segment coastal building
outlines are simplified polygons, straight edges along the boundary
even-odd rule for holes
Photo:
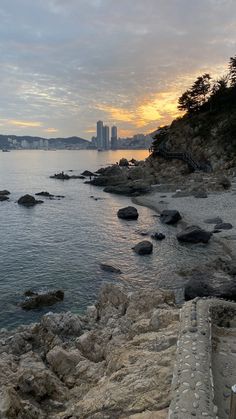
[[[109,130],[109,126],[104,126],[103,129],[103,149],[108,150],[110,147],[110,143]]]
[[[117,136],[117,128],[116,126],[112,126],[111,131],[111,149],[117,149],[118,145]]]
[[[97,145],[98,149],[102,149],[104,148],[103,145],[104,145],[103,142],[103,121],[98,121],[97,124]]]

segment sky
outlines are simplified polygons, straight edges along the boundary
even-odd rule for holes
[[[1,0],[0,5],[0,134],[37,135],[45,137],[65,137],[75,135],[88,139],[95,135],[96,121],[100,119],[109,125],[117,124],[119,136],[130,136],[137,133],[149,133],[161,125],[169,123],[178,116],[177,103],[178,98],[193,82],[201,74],[208,71],[214,79],[227,72],[229,58],[236,55],[236,0],[15,0]]]

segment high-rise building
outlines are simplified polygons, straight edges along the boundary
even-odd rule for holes
[[[109,130],[109,126],[104,126],[103,129],[103,148],[107,150],[108,149],[110,148],[110,143]]]
[[[103,139],[103,121],[98,121],[97,124],[97,145],[98,149],[102,149],[104,148]]]
[[[112,126],[111,131],[111,148],[113,149],[117,149],[117,128],[116,126]]]

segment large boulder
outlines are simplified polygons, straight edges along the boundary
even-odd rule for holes
[[[27,206],[27,207],[36,205],[37,204],[43,203],[43,201],[41,200],[37,200],[32,196],[28,194],[25,195],[20,198],[19,197],[18,204],[20,205]]]
[[[193,299],[197,297],[210,297],[223,298],[236,301],[236,284],[235,279],[226,275],[217,275],[212,278],[206,273],[199,272],[195,272],[194,274],[185,287],[185,300],[189,300]]]
[[[194,226],[189,226],[187,227],[183,230],[178,233],[177,236],[178,241],[182,242],[193,243],[208,243],[212,235],[212,233],[204,230],[197,226],[192,225]]]
[[[153,245],[150,241],[146,240],[139,242],[138,244],[133,247],[133,249],[137,254],[142,255],[146,255],[152,253],[153,249]]]
[[[62,313],[55,313],[49,312],[41,318],[40,325],[45,330],[56,335],[63,336],[78,336],[81,334],[83,325],[81,319],[76,315],[70,312]]]
[[[82,174],[81,172],[81,176],[88,177],[96,176],[94,174],[94,173],[88,170],[85,170]]]
[[[38,293],[30,291],[25,292],[26,299],[19,305],[25,310],[29,310],[39,308],[45,306],[50,306],[54,304],[63,300],[64,298],[64,292],[61,290],[56,290],[58,291],[48,292]]]
[[[117,214],[118,218],[130,220],[135,220],[137,219],[139,215],[137,209],[135,207],[129,206],[127,207],[125,207],[118,210]]]
[[[160,221],[165,224],[174,224],[178,222],[178,221],[182,219],[181,215],[180,215],[179,211],[175,210],[163,210],[160,215]]]

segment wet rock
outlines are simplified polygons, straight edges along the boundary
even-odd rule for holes
[[[108,193],[112,193],[130,196],[138,196],[141,194],[145,194],[149,192],[150,192],[150,186],[145,183],[146,182],[140,181],[142,182],[129,182],[129,184],[119,183],[121,184],[115,185],[107,186],[104,188],[104,192]]]
[[[133,249],[137,254],[142,255],[146,255],[152,253],[153,249],[153,244],[147,240],[143,240],[145,241],[142,241],[133,247]]]
[[[119,162],[119,166],[122,166],[125,167],[123,166],[128,167],[129,165],[129,161],[125,158],[121,158]]]
[[[210,224],[219,224],[223,222],[223,221],[220,217],[216,217],[214,218],[209,218],[204,220],[205,223]]]
[[[42,196],[51,198],[55,196],[54,195],[49,193],[50,192],[44,191],[42,191],[34,194],[37,196]]]
[[[58,290],[53,292],[37,293],[34,292],[29,290],[25,292],[26,299],[19,305],[25,310],[29,310],[39,308],[45,306],[50,306],[54,304],[63,300],[64,298],[64,293],[62,290]]]
[[[100,263],[100,268],[105,271],[108,272],[120,274],[122,273],[120,269],[108,264],[102,263]]]
[[[161,240],[165,239],[166,236],[162,233],[155,233],[151,235],[151,239],[152,237],[153,239],[161,241]]]
[[[5,195],[0,195],[0,203],[1,201],[5,201],[9,200],[9,197]]]
[[[183,230],[178,233],[177,236],[178,241],[182,242],[193,243],[208,243],[212,235],[212,233],[204,230],[197,226],[188,226]]]
[[[180,215],[179,211],[175,210],[163,210],[160,215],[160,219],[162,223],[169,224],[174,224],[178,222],[178,221],[182,219],[181,215]]]
[[[233,228],[233,225],[230,223],[217,223],[214,228],[216,230],[229,230]]]
[[[61,180],[69,180],[70,178],[71,177],[67,174],[65,174],[62,170],[62,172],[54,174],[55,175],[50,176],[50,178],[53,178]]]
[[[85,170],[82,174],[81,172],[81,176],[88,177],[90,177],[91,175],[91,177],[96,175],[92,172],[88,170]]]
[[[37,200],[32,196],[28,194],[25,195],[20,198],[19,197],[18,203],[19,205],[23,205],[28,207],[43,203],[43,201],[41,200]]]
[[[137,209],[135,207],[129,206],[127,207],[125,207],[118,210],[117,214],[118,218],[129,220],[135,220],[137,219],[139,215]]]
[[[9,195],[10,195],[10,192],[7,190],[1,190],[0,192],[0,196]]]
[[[193,196],[196,198],[207,198],[208,196],[206,192],[204,191],[197,191],[193,193]]]

